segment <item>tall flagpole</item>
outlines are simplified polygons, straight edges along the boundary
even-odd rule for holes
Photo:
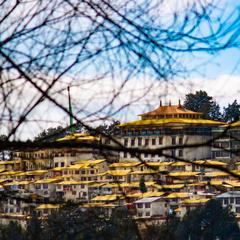
[[[70,87],[69,86],[67,87],[68,93],[68,97],[69,105],[70,119],[70,130],[72,134],[74,131],[73,124],[73,120],[72,107],[71,102],[70,91]]]

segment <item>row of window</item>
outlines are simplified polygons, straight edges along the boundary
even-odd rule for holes
[[[183,157],[183,149],[175,149],[171,150],[171,156],[174,157]],[[152,154],[144,153],[143,155],[142,153],[140,157],[143,158],[158,158],[162,157],[162,154],[161,153],[157,154]],[[125,152],[123,154],[123,158],[134,158],[136,157],[133,153],[129,153]]]
[[[158,145],[162,145],[163,143],[163,137],[153,138],[145,138],[138,137],[140,138],[134,138],[128,139],[130,138],[124,138],[124,145],[125,147],[132,146],[149,146],[149,145],[153,146]],[[183,137],[178,137],[173,136],[171,139],[171,144],[174,145],[182,145],[183,143]]]
[[[159,129],[145,129],[137,130],[139,129],[134,130],[128,129],[130,130],[124,130],[120,133],[124,136],[137,136],[142,135],[142,136],[161,135],[183,135],[181,134],[188,135],[211,135],[211,128],[207,127],[199,127],[193,128],[195,127],[189,127],[191,128],[179,129],[173,129],[169,128]]]

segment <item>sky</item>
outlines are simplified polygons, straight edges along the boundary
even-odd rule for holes
[[[152,75],[146,73],[138,76],[133,76],[123,86],[124,78],[121,74],[117,75],[112,78],[109,76],[91,84],[91,75],[83,72],[81,74],[76,71],[75,80],[71,74],[67,74],[60,80],[62,81],[54,91],[61,94],[53,94],[58,101],[66,107],[68,107],[67,91],[61,89],[65,89],[69,84],[72,85],[71,89],[71,93],[73,105],[73,113],[80,118],[87,124],[98,124],[102,122],[98,120],[100,118],[104,120],[106,116],[110,119],[116,119],[123,122],[138,119],[138,115],[144,112],[158,107],[160,99],[167,104],[170,100],[172,104],[177,104],[179,99],[183,102],[186,94],[191,92],[192,93],[198,90],[204,90],[218,102],[222,108],[236,99],[240,102],[239,94],[240,90],[240,48],[237,47],[223,50],[217,53],[206,53],[196,52],[189,58],[185,53],[179,61],[190,70],[183,75],[172,76],[168,81],[164,81],[157,79]],[[31,114],[28,118],[28,122],[24,123],[18,130],[17,137],[25,139],[32,138],[44,129],[60,125],[65,127],[70,122],[67,114],[45,99]],[[161,13],[167,17],[175,7],[179,12],[195,0],[169,0]],[[219,0],[214,2],[219,9],[225,8],[225,14],[228,15],[234,10],[236,16],[240,13],[236,11],[239,7],[238,1],[232,0]],[[21,103],[16,97],[14,107],[21,109],[23,101],[25,103],[35,100],[35,92],[30,86],[25,86],[25,93]],[[209,4],[210,0],[198,0],[197,3]],[[104,107],[109,101],[114,98],[109,107]],[[100,71],[102,67],[101,62],[97,62]],[[102,109],[100,113],[95,114],[93,112]],[[202,31],[208,31],[203,27]],[[81,81],[76,80],[81,78]],[[83,82],[82,79],[87,79]]]

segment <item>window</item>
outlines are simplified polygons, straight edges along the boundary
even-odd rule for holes
[[[230,199],[230,203],[233,204],[234,202],[234,198],[232,196]]]
[[[236,197],[236,204],[240,204],[240,197]]]
[[[172,145],[176,145],[176,137],[172,137]]]
[[[150,208],[150,203],[145,203],[145,208]]]
[[[175,157],[175,150],[171,150],[171,153],[172,157]]]
[[[148,146],[149,144],[149,139],[145,139],[145,146]]]
[[[139,212],[138,215],[140,217],[142,217],[142,212]]]
[[[48,184],[43,184],[43,189],[48,189]]]
[[[64,162],[61,162],[61,167],[64,167]]]
[[[75,170],[75,174],[79,174],[79,170]]]
[[[138,146],[142,146],[142,138],[138,138]]]
[[[123,155],[124,158],[127,158],[127,152],[124,152]]]
[[[179,145],[182,145],[183,143],[183,138],[181,136],[179,139]]]
[[[236,207],[236,213],[240,213],[240,207]]]
[[[54,166],[57,167],[58,167],[58,163],[55,163]]]
[[[144,153],[144,158],[148,158],[148,154],[146,153]]]
[[[152,140],[152,145],[156,145],[156,139],[154,137]]]
[[[150,212],[146,212],[145,214],[146,216],[150,216]]]
[[[155,154],[151,154],[151,158],[154,158],[155,156]]]
[[[128,139],[126,137],[124,140],[124,146],[127,147],[128,145]]]
[[[131,146],[134,146],[135,144],[135,139],[131,139]]]
[[[138,203],[137,206],[139,208],[143,208],[143,204],[142,203]]]
[[[182,157],[183,155],[183,150],[181,149],[179,150],[178,151],[179,157]]]
[[[163,138],[161,137],[159,137],[159,145],[162,145],[163,143]]]
[[[227,205],[228,203],[228,198],[224,198],[224,204]]]

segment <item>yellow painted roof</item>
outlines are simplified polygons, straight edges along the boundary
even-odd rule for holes
[[[184,187],[184,184],[162,184],[164,185],[158,184],[153,185],[160,189],[165,189],[163,188],[170,189],[179,189]]]
[[[95,202],[97,203],[87,203],[79,206],[84,208],[88,208],[95,207],[93,208],[98,207],[104,207],[108,208],[108,207],[112,208],[116,207],[116,205],[109,203],[105,204],[107,203]]]
[[[125,176],[129,173],[130,173],[131,170],[110,170],[107,172],[109,175],[116,176]]]
[[[0,173],[0,175],[14,175],[22,173],[25,173],[21,171],[6,171],[8,172],[4,172]]]
[[[91,141],[89,142],[95,141],[99,141],[99,137],[93,136],[89,135],[91,134],[85,133],[73,133],[75,134],[68,135],[62,138],[57,139],[57,141],[80,141],[78,142],[85,141]]]
[[[78,181],[70,180],[68,181],[63,181],[56,183],[59,185],[75,185],[90,184],[94,182],[95,181]]]
[[[127,197],[132,198],[136,198],[151,197],[159,197],[165,194],[164,192],[159,192],[150,191],[143,193],[139,192],[130,194],[127,194]]]
[[[108,201],[114,201],[120,198],[120,199],[124,197],[123,196],[114,194],[110,195],[97,196],[91,199],[91,201],[105,201],[103,202]]]
[[[140,171],[141,170],[137,171],[133,171],[129,174],[139,175],[144,174],[155,174],[160,172],[155,170],[149,169],[146,170]]]
[[[185,177],[196,176],[200,174],[199,172],[194,172],[187,171],[183,172],[172,172],[168,174],[168,176],[177,177]]]
[[[186,204],[197,204],[206,203],[206,202],[210,200],[205,198],[204,198],[201,198],[197,199],[187,199],[183,200],[182,204],[183,203]]]
[[[224,166],[228,164],[220,161],[214,160],[196,160],[198,161],[193,161],[193,163],[202,164],[204,165],[205,164],[213,165],[218,166]]]
[[[41,179],[34,182],[36,184],[45,184],[52,183],[56,183],[62,180],[58,178],[48,178],[46,179]]]
[[[172,166],[184,166],[193,165],[191,163],[183,162],[177,161],[179,162],[173,162],[168,165]]]
[[[59,204],[40,204],[36,209],[40,210],[41,209],[57,209],[61,207],[61,205]]]
[[[29,184],[33,182],[31,181],[13,181],[15,182],[11,182],[3,184],[5,186],[22,185],[29,185]]]
[[[206,172],[204,176],[211,177],[219,177],[228,176],[229,174],[225,172],[219,171],[212,171],[210,172]]]
[[[224,181],[210,181],[210,185],[222,185],[222,182]]]
[[[65,167],[56,167],[49,170],[50,171],[61,171],[67,168]]]
[[[109,165],[110,168],[125,167],[132,167],[137,166],[141,164],[140,162],[120,162],[118,163],[114,163]]]
[[[13,164],[19,163],[22,161],[18,160],[13,160],[9,161],[0,161],[0,165],[4,165]]]
[[[168,199],[177,198],[185,198],[189,197],[189,193],[185,192],[173,192],[175,193],[170,193],[168,196],[164,197]]]
[[[154,166],[152,167],[157,166],[167,166],[171,164],[171,162],[147,162],[142,165],[149,166]]]
[[[101,163],[107,161],[103,159],[99,159],[97,160],[81,160],[77,161],[68,167],[65,168],[68,169],[72,170],[76,169],[84,169],[88,168],[93,167]]]
[[[174,124],[189,125],[222,125],[227,124],[222,122],[204,119],[193,119],[175,118],[165,118],[161,119],[157,119],[143,120],[139,120],[131,122],[124,123],[119,125],[120,127],[131,126],[137,126],[154,125],[169,125]]]
[[[180,208],[177,208],[173,211],[176,212],[181,212],[182,210],[182,208],[178,207]]]

